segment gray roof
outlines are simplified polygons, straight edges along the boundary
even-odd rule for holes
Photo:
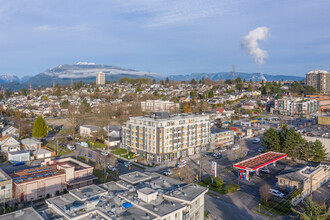
[[[21,142],[23,144],[27,146],[32,146],[41,145],[42,142],[39,140],[35,138],[24,138],[26,139],[22,139]]]
[[[135,171],[137,172],[132,172],[122,175],[119,176],[119,178],[129,183],[134,185],[135,184],[136,184],[140,182],[146,181],[150,179],[151,179],[151,177],[143,173],[139,172]]]
[[[0,216],[0,220],[14,220],[12,219],[19,220],[44,220],[33,208],[29,207],[29,208],[22,209],[17,211],[6,214]]]

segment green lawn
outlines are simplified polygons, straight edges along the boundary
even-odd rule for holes
[[[116,148],[118,149],[112,150],[112,154],[113,153],[116,155],[123,155],[127,154],[127,151],[124,149],[120,149]]]
[[[58,153],[57,154],[57,155],[62,156],[72,153],[72,151],[64,147],[60,146],[59,147],[58,145],[58,149],[57,146],[51,142],[50,142],[46,144],[46,148],[47,147],[54,151]],[[57,152],[57,148],[58,150],[58,152]]]

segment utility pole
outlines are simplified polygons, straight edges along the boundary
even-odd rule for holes
[[[200,148],[200,153],[199,151],[200,155],[200,159],[199,163],[200,167],[199,174],[199,183],[201,181],[202,177],[201,178],[202,174],[202,145]]]

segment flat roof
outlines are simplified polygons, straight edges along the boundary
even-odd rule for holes
[[[120,175],[119,178],[129,183],[134,185],[135,184],[140,183],[138,182],[143,182],[151,179],[151,177],[150,176],[140,172],[136,171],[135,172],[131,172],[123,175]]]
[[[253,171],[257,169],[267,165],[271,163],[286,157],[287,155],[287,154],[269,151],[269,152],[264,153],[248,159],[235,164],[234,165],[235,168],[246,170]]]
[[[23,209],[13,212],[6,214],[0,216],[0,220],[14,220],[12,219],[19,220],[44,220],[32,207],[28,207],[28,208]]]
[[[73,195],[75,197],[82,201],[92,197],[95,196],[103,194],[107,192],[107,191],[100,187],[95,185],[89,185],[84,187],[72,190],[69,191],[69,193]]]

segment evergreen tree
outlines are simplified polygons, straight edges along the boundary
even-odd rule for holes
[[[281,152],[281,148],[279,136],[278,132],[273,128],[270,128],[264,135],[263,142],[262,140],[262,145],[266,147],[268,151],[269,150],[272,151]]]
[[[235,81],[237,82],[235,83],[242,83],[242,79],[239,77],[237,77]]]
[[[250,82],[248,85],[247,91],[252,91],[252,86]]]
[[[293,157],[292,158],[297,156],[296,153],[297,152],[300,145],[304,144],[304,140],[299,133],[297,133],[292,129],[286,131],[285,139],[283,140],[282,145],[283,152],[288,154],[289,157]]]
[[[56,96],[59,97],[61,96],[61,91],[60,87],[57,87]]]
[[[165,82],[167,84],[169,84],[169,80],[167,76]]]
[[[326,155],[325,150],[321,142],[322,141],[316,140],[311,147],[312,160],[316,162],[320,162],[324,159]]]
[[[328,212],[327,211],[325,206],[319,205],[314,202],[313,202],[311,198],[308,198],[304,205],[304,208],[300,211],[293,209],[292,209],[294,213],[296,213],[298,217],[298,219],[303,220],[324,220],[328,219],[329,216],[330,218],[330,213]]]
[[[306,142],[298,147],[297,156],[299,159],[309,161],[311,158],[311,153],[310,151],[312,147],[313,143],[312,142],[304,141]]]
[[[209,99],[210,98],[214,97],[214,93],[213,90],[210,90],[208,94]]]
[[[137,87],[135,92],[137,93],[142,91],[140,87]]]
[[[47,132],[48,133],[46,124],[44,120],[40,115],[36,120],[33,127],[33,131],[32,136],[36,138],[45,138],[43,137],[47,136]]]
[[[197,82],[193,77],[190,83],[191,84],[197,84]]]
[[[45,101],[47,101],[47,96],[45,94],[43,97],[44,102]]]

